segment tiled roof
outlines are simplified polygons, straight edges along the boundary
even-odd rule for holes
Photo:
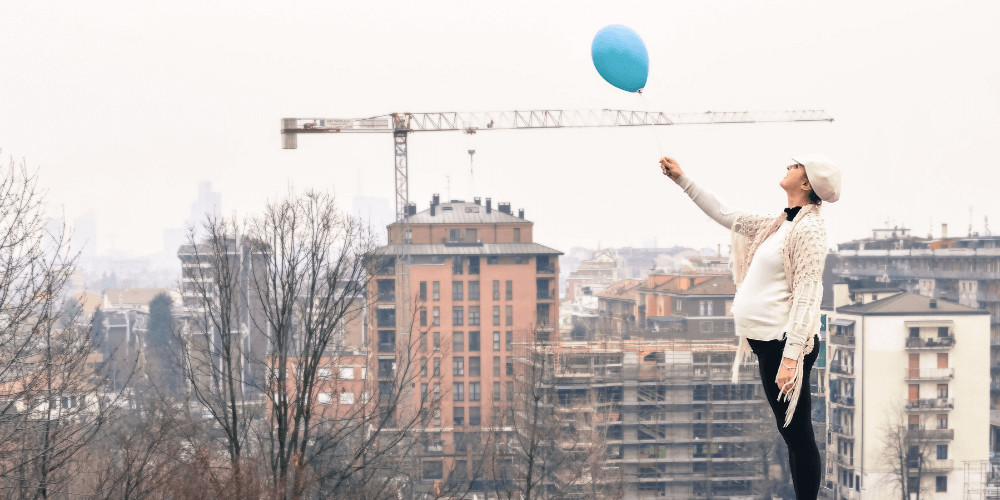
[[[736,291],[735,283],[730,275],[721,275],[710,278],[703,282],[693,286],[685,290],[680,290],[673,293],[683,295],[735,295]]]
[[[946,314],[990,314],[984,310],[962,305],[942,299],[933,299],[929,297],[907,292],[901,293],[865,304],[840,307],[837,311],[844,314],[875,315],[923,315]],[[931,307],[931,300],[936,300],[936,307]]]
[[[165,288],[133,288],[131,289],[107,289],[104,294],[105,299],[113,306],[121,304],[140,305],[148,305],[154,297],[160,294],[170,294],[170,290]]]
[[[607,290],[598,294],[598,297],[613,298],[620,298],[637,299],[637,290],[644,281],[633,279],[626,279],[612,283]]]
[[[482,244],[457,244],[453,245],[443,244],[416,244],[406,245],[405,251],[412,255],[552,255],[562,255],[563,252],[535,243],[486,243]],[[378,251],[384,254],[391,254],[400,255],[404,250],[404,245],[392,244],[381,247]]]

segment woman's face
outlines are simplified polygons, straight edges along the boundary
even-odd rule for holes
[[[794,188],[802,186],[807,180],[805,170],[803,166],[799,164],[791,164],[786,167],[787,171],[785,176],[779,183],[781,187],[787,191]]]

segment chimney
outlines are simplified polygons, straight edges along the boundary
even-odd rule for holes
[[[433,217],[435,216],[436,212],[436,204],[432,203],[430,206],[430,216]]]
[[[409,203],[407,211],[407,215],[412,216],[416,214],[416,204],[414,203]]]
[[[510,209],[510,203],[508,202],[501,202],[499,203],[498,204],[498,211],[502,213],[509,214],[511,214]]]
[[[929,302],[929,307],[933,309],[936,309],[937,307],[937,300],[932,298]]]
[[[947,236],[947,224],[942,222],[941,227],[941,238],[946,240]]]
[[[518,216],[519,218],[524,219],[524,209],[519,209]]]
[[[440,204],[440,195],[436,193],[432,195],[432,203],[433,205],[437,205]]]
[[[474,197],[474,203],[477,205],[481,205],[481,197]]]
[[[491,198],[487,197],[485,201],[486,203],[486,213],[488,214],[492,212],[492,209]]]

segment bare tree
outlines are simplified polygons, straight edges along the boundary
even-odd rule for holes
[[[78,472],[73,460],[111,417],[121,394],[102,394],[103,381],[98,372],[102,360],[93,350],[89,329],[82,319],[80,308],[66,297],[68,279],[75,269],[77,255],[69,249],[67,228],[46,225],[44,200],[37,186],[37,175],[12,162],[0,170],[0,451],[0,487],[7,498],[44,498],[64,494],[69,482]]]
[[[879,462],[888,470],[884,480],[901,494],[901,500],[918,499],[927,490],[921,486],[922,479],[927,473],[931,462],[936,456],[932,442],[927,439],[927,434],[932,431],[926,428],[923,421],[918,419],[915,423],[911,422],[903,409],[899,405],[890,411],[883,426],[883,446],[879,455]]]
[[[251,247],[242,239],[241,226],[236,220],[207,216],[202,226],[205,236],[204,241],[197,242],[195,227],[189,230],[188,243],[178,251],[182,262],[182,291],[188,316],[178,338],[183,355],[183,368],[189,392],[199,406],[195,409],[214,422],[222,433],[222,439],[234,477],[233,484],[238,488],[242,485],[241,470],[250,440],[251,422],[261,413],[248,388],[247,360],[249,331],[246,272],[252,263]],[[234,493],[239,497],[243,492],[237,489]]]
[[[497,454],[492,461],[488,477],[492,478],[496,495],[501,498],[512,499],[593,497],[604,497],[620,490],[621,484],[614,474],[603,466],[605,447],[605,435],[594,423],[582,421],[580,415],[561,413],[556,410],[560,405],[559,395],[555,388],[554,360],[555,352],[546,341],[533,340],[517,346],[517,359],[514,382],[510,386],[513,390],[506,407],[500,414],[502,421],[496,446]]]

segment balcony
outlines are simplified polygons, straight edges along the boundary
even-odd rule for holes
[[[954,440],[954,429],[922,429],[920,430],[912,430],[908,432],[908,437],[918,440],[925,441]]]
[[[923,471],[950,471],[954,469],[953,460],[949,459],[939,460],[929,460],[923,460]],[[911,460],[907,462],[910,469],[917,469],[917,464],[915,460]]]
[[[834,345],[846,346],[850,347],[854,347],[856,339],[854,336],[834,335],[830,335],[828,339],[829,344]]]
[[[848,437],[853,437],[853,429],[851,426],[847,426],[840,424],[829,424],[828,429],[831,432],[839,434]]]
[[[848,407],[854,407],[854,396],[845,396],[834,394],[830,394],[830,403],[836,405]]]
[[[913,380],[931,381],[946,380],[954,379],[954,372],[953,368],[921,368],[917,369],[913,368],[909,368],[906,372],[906,380],[910,381]]]
[[[846,366],[840,363],[831,363],[828,368],[830,373],[832,374],[845,375],[843,376],[853,377],[854,375],[853,369]]]
[[[550,263],[543,263],[542,261],[538,261],[536,265],[536,274],[555,274],[555,265]]]
[[[906,348],[909,350],[936,350],[949,349],[953,347],[955,343],[955,337],[939,337],[935,338],[906,338]]]
[[[913,401],[908,401],[905,407],[907,411],[934,411],[949,410],[953,409],[953,399],[949,398],[935,398],[933,399],[920,399]]]

